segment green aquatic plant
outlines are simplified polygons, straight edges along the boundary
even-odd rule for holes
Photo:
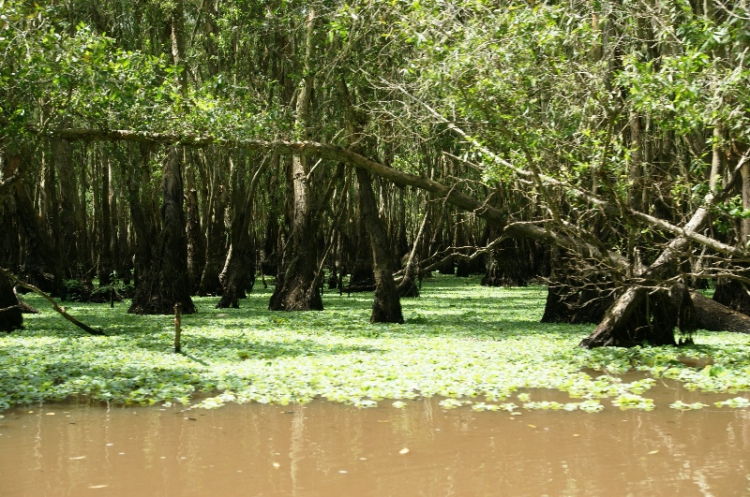
[[[640,409],[649,411],[654,409],[655,405],[653,399],[645,398],[637,394],[623,393],[612,400],[612,404],[618,407],[622,410],[635,409]]]
[[[718,407],[746,408],[750,406],[750,402],[747,398],[741,397],[737,397],[732,399],[717,402],[714,404]]]
[[[701,409],[709,405],[699,402],[691,403],[689,404],[679,400],[669,405],[669,407],[674,409],[685,410],[694,410]]]
[[[602,399],[615,399],[619,408],[650,409],[654,405],[641,397],[659,378],[673,379],[689,388],[714,392],[750,392],[750,347],[747,336],[727,333],[697,333],[695,347],[664,347],[580,349],[576,346],[592,327],[539,323],[546,293],[543,287],[511,288],[483,288],[474,280],[440,277],[425,281],[421,298],[403,301],[405,324],[369,325],[371,294],[324,294],[325,312],[280,313],[266,310],[271,289],[252,292],[239,309],[214,309],[216,298],[195,298],[199,312],[182,318],[182,354],[173,353],[174,324],[171,316],[138,316],[126,313],[129,302],[116,302],[113,309],[107,304],[72,303],[68,309],[92,326],[106,330],[108,337],[86,336],[49,311],[26,317],[26,329],[0,336],[0,409],[26,404],[75,398],[86,401],[139,405],[177,403],[214,409],[229,402],[278,404],[305,403],[317,398],[368,408],[388,399],[394,408],[403,408],[408,398],[443,396],[441,406],[512,412],[531,409],[595,412],[605,408]],[[708,369],[691,368],[676,360],[681,356],[710,357],[713,362]],[[640,378],[631,382],[612,373],[627,370],[639,371]],[[547,391],[570,399],[544,398]],[[26,296],[33,306],[36,296]],[[517,402],[505,402],[515,394]]]

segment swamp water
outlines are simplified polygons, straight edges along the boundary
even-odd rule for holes
[[[65,404],[49,404],[6,411],[0,422],[0,496],[344,496],[542,496],[712,495],[717,496],[750,495],[750,409],[715,408],[712,403],[732,396],[691,393],[660,381],[644,395],[657,401],[657,406],[664,406],[675,400],[712,404],[702,410],[685,412],[662,407],[650,412],[620,410],[610,407],[599,413],[554,411],[476,412],[469,407],[444,410],[435,398],[406,401],[404,410],[394,408],[391,401],[381,401],[379,407],[362,409],[318,400],[305,406],[227,405],[216,410],[186,409],[181,407],[111,408]],[[532,396],[545,396],[547,400],[566,400],[556,393],[535,391]]]

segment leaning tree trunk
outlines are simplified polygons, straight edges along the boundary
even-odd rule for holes
[[[175,304],[181,304],[183,313],[187,314],[194,313],[196,309],[190,297],[190,289],[187,274],[187,247],[185,235],[185,225],[182,205],[183,193],[180,162],[177,150],[171,149],[163,169],[163,202],[161,211],[162,227],[156,243],[156,249],[152,258],[150,271],[140,275],[131,307],[128,312],[138,314],[173,314]],[[138,244],[150,243],[150,240],[138,239]]]
[[[736,311],[702,295],[696,291],[692,291],[690,295],[694,305],[696,314],[696,323],[698,328],[710,331],[726,331],[733,332],[750,333],[750,316]]]
[[[400,297],[420,297],[420,292],[414,279],[419,277],[419,269],[417,261],[417,251],[429,217],[429,209],[424,216],[418,232],[414,240],[413,245],[406,262],[403,276],[397,287],[398,292]]]
[[[388,239],[378,214],[377,207],[371,184],[370,173],[358,168],[356,172],[359,185],[360,201],[360,209],[369,233],[373,256],[373,270],[375,281],[375,294],[370,323],[403,323],[404,321],[398,292],[390,269],[392,265],[388,251]]]
[[[656,307],[649,307],[648,295],[650,290],[647,286],[634,285],[628,287],[616,300],[592,334],[580,343],[581,347],[592,348],[611,345],[630,347],[647,343],[651,345],[674,344],[674,322],[669,312],[654,314],[653,318],[662,320],[655,323],[650,315]],[[650,266],[638,273],[638,278],[647,282],[653,282],[663,280],[674,272],[675,267],[690,242],[689,235],[698,232],[708,224],[711,208],[729,192],[726,187],[719,192],[717,188],[721,172],[721,152],[719,148],[720,139],[714,142],[711,172],[709,176],[709,193],[704,197],[703,202],[682,229],[684,234],[673,239]],[[649,328],[640,325],[643,319],[657,324],[652,333],[648,332]],[[718,125],[714,133],[719,134]],[[645,309],[647,315],[642,316]]]
[[[690,335],[696,329],[695,310],[686,286],[679,284],[668,290],[659,290],[651,292],[641,287],[629,287],[608,311],[598,326],[596,330],[607,330],[606,336],[595,332],[580,344],[586,347],[608,346],[629,347],[648,344],[653,346],[666,345],[676,345],[674,330],[677,326],[683,334]]]

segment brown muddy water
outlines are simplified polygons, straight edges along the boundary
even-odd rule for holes
[[[508,412],[475,412],[466,407],[444,411],[433,398],[406,402],[406,409],[391,408],[391,401],[383,401],[378,408],[361,409],[320,401],[304,406],[228,405],[217,410],[186,410],[179,408],[110,408],[64,404],[49,404],[6,411],[0,422],[0,496],[533,496],[721,496],[750,495],[750,411],[725,408],[683,412],[666,407],[674,400],[712,402],[732,397],[692,393],[659,384],[643,395],[655,399],[657,407],[653,412],[622,411],[609,407],[601,413],[530,411],[512,417]]]

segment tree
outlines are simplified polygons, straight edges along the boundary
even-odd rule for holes
[[[323,306],[316,273],[316,260],[313,242],[312,209],[313,195],[310,185],[310,171],[307,155],[293,154],[291,162],[291,171],[293,203],[293,213],[291,233],[291,240],[287,245],[287,251],[284,255],[285,264],[279,274],[277,283],[269,305],[270,310],[322,310]],[[296,100],[296,117],[295,126],[304,138],[309,136],[310,125],[310,108],[315,80],[312,64],[315,47],[315,34],[316,12],[313,6],[309,6],[305,21],[306,27],[302,68],[303,76],[299,82]]]
[[[271,308],[293,310],[323,308],[318,289],[326,259],[334,251],[340,258],[345,250],[322,250],[347,234],[336,221],[342,207],[330,204],[338,174],[325,173],[346,164],[357,168],[362,213],[365,213],[371,241],[379,223],[395,231],[389,206],[401,204],[405,222],[385,242],[387,252],[408,224],[422,263],[451,272],[455,259],[543,246],[553,257],[550,297],[568,293],[586,301],[613,302],[585,346],[674,343],[673,326],[691,327],[684,285],[709,277],[747,282],[747,157],[750,155],[746,6],[650,0],[645,2],[481,2],[270,3],[264,18],[255,6],[237,2],[204,9],[190,2],[170,3],[168,15],[139,18],[155,39],[138,39],[138,30],[128,31],[126,42],[105,36],[88,22],[71,25],[56,8],[10,2],[9,26],[25,35],[23,42],[6,36],[0,46],[8,56],[0,63],[0,90],[7,103],[1,114],[0,148],[33,151],[41,140],[132,142],[163,151],[165,147],[203,147],[197,199],[210,253],[224,254],[222,215],[228,203],[231,213],[232,256],[244,237],[261,230],[270,234],[263,247],[285,247]],[[286,185],[276,169],[259,173],[261,184],[276,184],[275,203],[259,210],[276,213],[261,228],[251,212],[262,201],[235,193],[221,155],[273,153],[289,168]],[[179,159],[163,161],[165,178],[179,189],[162,192],[163,203],[182,213]],[[461,239],[445,205],[472,220],[475,239],[485,238],[476,251],[449,240]],[[148,212],[138,206],[138,188],[131,188],[130,215],[139,240],[145,240],[161,221],[148,222]],[[426,193],[392,201],[384,185],[410,186]],[[57,180],[30,152],[31,173]],[[343,104],[339,82],[346,81],[356,101]],[[211,291],[217,277],[206,263],[204,293]],[[415,265],[407,265],[403,288],[408,289]],[[288,231],[280,223],[286,194]],[[508,281],[511,271],[498,271],[494,281]],[[234,171],[236,178],[250,178],[250,170]],[[416,213],[427,201],[427,216]],[[232,306],[239,292],[227,298]]]
[[[172,314],[176,303],[181,304],[182,312],[188,314],[195,312],[195,307],[190,296],[190,289],[187,270],[187,246],[185,232],[184,212],[182,207],[183,193],[179,150],[171,147],[162,171],[163,201],[161,211],[161,222],[162,226],[155,244],[139,275],[140,281],[136,289],[129,312],[139,314]],[[140,239],[138,244],[147,245],[151,241]]]

